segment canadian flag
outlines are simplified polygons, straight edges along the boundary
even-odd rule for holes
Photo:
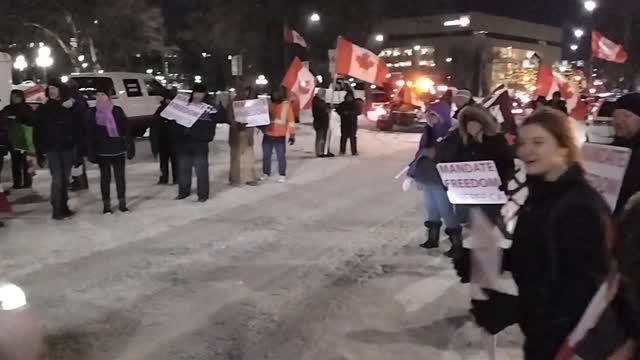
[[[380,86],[382,86],[387,74],[387,67],[383,60],[367,49],[360,47],[338,36],[336,52],[336,73],[339,75],[346,75]]]
[[[290,66],[281,84],[298,98],[301,109],[306,109],[310,107],[315,89],[315,78],[311,72],[306,68],[298,57],[295,57]]]
[[[617,44],[605,37],[600,33],[596,31],[593,31],[591,41],[592,51],[592,55],[598,58],[617,63],[625,63],[628,58],[628,54],[624,49],[622,45]]]
[[[307,44],[304,38],[296,31],[289,27],[290,26],[285,25],[284,28],[284,39],[286,43],[294,43],[299,45],[305,48],[307,47]]]
[[[551,66],[547,65],[541,64],[538,71],[538,77],[536,87],[536,95],[543,96],[548,99],[552,98],[553,93],[557,91],[561,93],[562,98],[566,100],[567,104],[567,109],[570,113],[576,106],[579,99],[579,92],[575,86],[575,85],[568,81],[563,75],[552,70]]]

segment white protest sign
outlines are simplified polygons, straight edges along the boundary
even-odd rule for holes
[[[503,204],[507,202],[507,197],[505,193],[498,188],[502,185],[500,177],[494,162],[490,160],[485,161],[446,163],[441,163],[436,166],[444,184],[448,189],[447,193],[451,204]]]
[[[582,150],[587,178],[591,184],[605,199],[611,208],[615,208],[629,161],[631,156],[631,149],[590,143],[584,143]]]
[[[165,118],[170,120],[174,120],[179,124],[188,128],[191,128],[196,121],[201,117],[203,113],[211,108],[210,105],[203,103],[197,104],[189,103],[189,96],[184,94],[178,94],[162,112],[160,115]]]
[[[235,101],[233,103],[233,109],[235,118],[237,122],[245,124],[248,127],[253,127],[267,125],[270,123],[269,105],[267,98],[259,98],[259,99]]]

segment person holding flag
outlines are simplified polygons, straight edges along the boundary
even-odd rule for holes
[[[576,336],[584,326],[586,317],[593,327],[599,316],[593,316],[593,303],[606,308],[612,297],[603,295],[615,293],[616,266],[612,259],[613,235],[613,223],[608,206],[602,197],[588,182],[579,159],[580,151],[569,118],[558,110],[542,109],[526,119],[519,129],[519,142],[518,155],[525,162],[530,193],[520,212],[511,248],[504,250],[502,270],[510,271],[518,288],[518,295],[510,295],[500,291],[499,285],[482,291],[488,300],[472,300],[472,313],[478,325],[492,334],[497,334],[508,326],[518,324],[525,337],[524,360],[568,360],[574,353],[583,336]],[[462,279],[469,280],[470,257],[467,249],[464,255],[454,260],[455,268]],[[587,358],[606,359],[592,356]]]

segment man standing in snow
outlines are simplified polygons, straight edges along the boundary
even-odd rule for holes
[[[271,103],[269,108],[270,114],[270,123],[264,131],[264,137],[262,146],[263,152],[263,175],[260,180],[266,180],[271,174],[271,166],[273,151],[275,150],[278,161],[278,169],[280,177],[278,181],[282,183],[286,182],[286,172],[287,168],[286,155],[286,137],[289,133],[289,145],[295,144],[295,116],[290,102],[285,100],[284,93],[282,88],[278,88],[271,94]]]

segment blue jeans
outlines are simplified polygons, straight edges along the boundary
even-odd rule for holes
[[[271,176],[271,166],[273,154],[273,150],[275,149],[276,155],[278,162],[278,170],[280,176],[286,176],[287,163],[286,158],[286,137],[272,137],[265,134],[262,145],[263,155],[263,174]]]
[[[444,187],[437,184],[424,185],[423,193],[424,195],[424,204],[428,221],[433,222],[439,222],[443,221],[447,229],[459,228],[460,224],[456,215],[454,212],[452,204],[450,203]]]

